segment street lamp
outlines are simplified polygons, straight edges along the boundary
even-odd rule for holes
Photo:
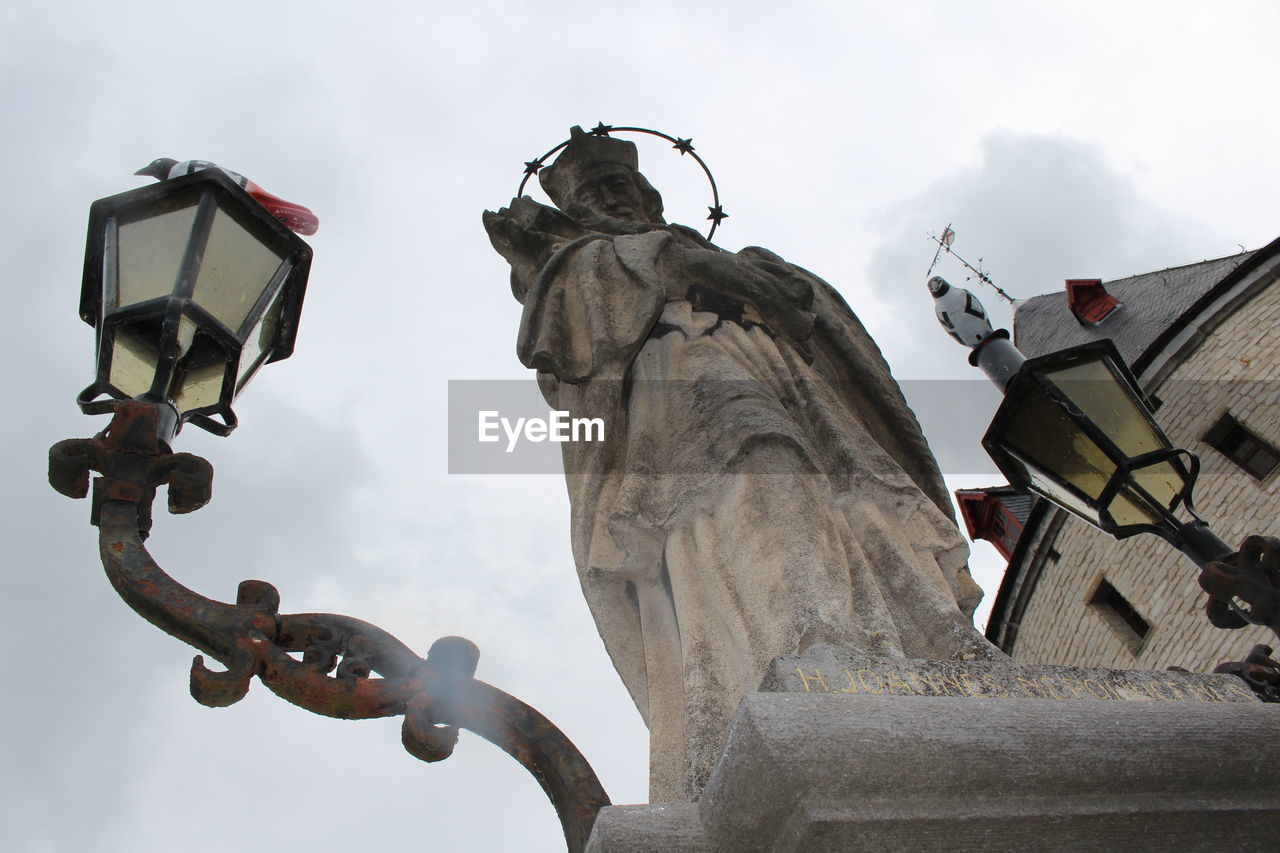
[[[220,169],[208,169],[97,201],[91,208],[79,315],[97,331],[97,368],[95,380],[77,399],[85,413],[114,412],[118,400],[139,399],[161,406],[162,440],[167,443],[186,420],[219,435],[227,435],[237,424],[230,404],[264,363],[288,358],[293,348],[313,251]]]
[[[1201,567],[1225,559],[1234,553],[1193,510],[1191,491],[1199,469],[1199,461],[1190,451],[1174,448],[1146,405],[1134,379],[1110,340],[1103,340],[1024,361],[1005,389],[1005,396],[983,440],[983,446],[1013,485],[1033,490],[1120,540],[1146,531],[1163,537]],[[1175,514],[1181,505],[1192,517],[1185,521]]]
[[[568,738],[536,709],[474,677],[480,650],[463,637],[437,639],[424,660],[389,633],[367,622],[336,614],[281,614],[279,591],[263,580],[242,581],[234,605],[207,598],[181,585],[158,566],[142,544],[151,526],[151,506],[157,487],[166,485],[171,512],[191,512],[208,503],[213,467],[195,455],[172,452],[170,444],[184,421],[226,436],[237,424],[230,405],[262,364],[288,357],[292,351],[312,250],[217,167],[95,202],[92,207],[80,315],[97,330],[97,376],[77,400],[87,414],[112,412],[111,424],[95,438],[63,441],[50,448],[49,477],[52,487],[72,498],[86,497],[94,470],[91,522],[100,528],[100,557],[112,586],[140,616],[204,653],[192,661],[191,696],[207,706],[227,706],[244,698],[254,677],[287,701],[328,717],[358,719],[403,715],[402,742],[409,753],[425,761],[440,761],[452,754],[460,728],[467,728],[505,750],[535,777],[555,806],[570,851],[583,851],[598,811],[610,801],[588,762]],[[207,668],[203,654],[223,664],[224,671]]]
[[[980,368],[1004,393],[1004,398],[983,440],[983,446],[1012,485],[1030,490],[1119,539],[1145,532],[1155,533],[1179,549],[1201,569],[1200,584],[1211,595],[1205,611],[1215,627],[1238,628],[1251,624],[1267,626],[1280,636],[1280,541],[1249,536],[1238,552],[1226,545],[1194,510],[1192,492],[1200,465],[1195,453],[1174,447],[1154,418],[1134,378],[1111,341],[1102,340],[1028,360],[1013,345],[1006,330],[994,330],[975,296],[935,276],[928,282],[940,322],[954,338],[971,348],[970,363]],[[1179,507],[1191,518],[1178,517]]]

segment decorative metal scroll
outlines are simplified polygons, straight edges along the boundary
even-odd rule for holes
[[[1203,568],[1198,578],[1200,586],[1209,596],[1206,606],[1206,613],[1210,621],[1218,628],[1235,629],[1250,624],[1267,626],[1280,638],[1280,539],[1261,536],[1247,536],[1233,560],[1223,562],[1210,562]]]
[[[403,715],[402,741],[407,751],[426,762],[440,761],[451,755],[463,727],[501,747],[534,775],[558,811],[569,851],[583,851],[598,810],[611,802],[591,767],[573,743],[538,711],[516,698],[474,678],[480,650],[464,637],[443,637],[433,644],[425,660],[379,627],[341,614],[279,614],[280,593],[270,584],[256,579],[240,583],[235,605],[208,599],[179,584],[157,565],[142,544],[151,525],[151,506],[157,486],[167,485],[171,512],[192,512],[209,502],[213,470],[207,461],[190,454],[171,454],[156,438],[157,410],[153,403],[121,402],[109,427],[95,438],[62,441],[50,449],[49,479],[55,490],[77,499],[88,495],[90,470],[103,474],[93,482],[92,522],[100,528],[101,559],[110,581],[122,598],[145,619],[226,666],[225,672],[212,670],[196,655],[191,670],[190,692],[199,703],[216,707],[232,705],[244,697],[254,676],[285,700],[316,713],[345,720]]]
[[[1263,702],[1280,703],[1280,662],[1272,658],[1273,649],[1269,646],[1257,643],[1243,661],[1224,662],[1218,665],[1214,672],[1232,674],[1244,680]]]
[[[720,222],[729,216],[723,210],[719,199],[717,185],[707,165],[694,149],[691,138],[674,137],[651,129],[636,127],[617,127],[600,122],[589,131],[593,136],[608,137],[615,133],[627,132],[647,134],[661,138],[673,143],[673,147],[683,155],[688,154],[697,162],[709,181],[713,198],[713,205],[708,207],[709,213],[707,217],[712,223],[707,235],[708,242],[712,238]],[[529,178],[538,173],[546,164],[547,160],[567,146],[571,140],[565,140],[540,157],[524,163],[524,174],[516,193],[516,197],[522,196]]]

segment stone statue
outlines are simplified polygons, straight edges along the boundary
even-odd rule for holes
[[[967,572],[967,546],[957,530],[941,474],[876,345],[833,287],[761,247],[726,253],[689,228],[664,223],[661,198],[639,171],[634,143],[573,129],[571,143],[538,177],[559,211],[522,196],[483,220],[494,247],[510,263],[513,293],[524,306],[516,350],[555,409],[606,420],[606,441],[563,444],[573,551],[584,593],[612,659],[650,730],[650,795],[653,803],[695,800],[715,763],[740,698],[757,688],[771,659],[823,642],[880,655],[933,659],[1003,657],[972,627],[971,614],[982,594]]]

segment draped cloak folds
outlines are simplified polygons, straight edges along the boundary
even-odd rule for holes
[[[740,313],[706,310],[681,259],[683,247],[719,251],[682,226],[653,225],[617,235],[585,230],[557,242],[536,259],[518,257],[495,235],[494,220],[508,211],[485,215],[494,244],[513,264],[512,286],[523,305],[517,348],[522,363],[537,370],[543,393],[554,408],[605,422],[605,440],[562,444],[570,500],[572,546],[581,584],[605,645],[651,732],[651,800],[695,800],[716,759],[741,696],[757,688],[770,660],[822,641],[881,655],[935,659],[1000,656],[973,627],[970,616],[981,594],[966,570],[967,548],[956,527],[943,481],[915,419],[874,342],[836,291],[820,279],[761,248],[743,249],[732,260],[768,277],[782,266],[812,289],[813,330],[802,343],[778,332],[745,300],[729,295],[717,305],[737,303]]]

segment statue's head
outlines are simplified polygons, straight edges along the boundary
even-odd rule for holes
[[[625,140],[588,134],[579,127],[574,127],[568,144],[553,163],[539,172],[539,179],[543,188],[560,209],[571,213],[571,207],[580,206],[596,215],[632,222],[664,223],[661,197],[638,170],[638,158],[635,144]]]

